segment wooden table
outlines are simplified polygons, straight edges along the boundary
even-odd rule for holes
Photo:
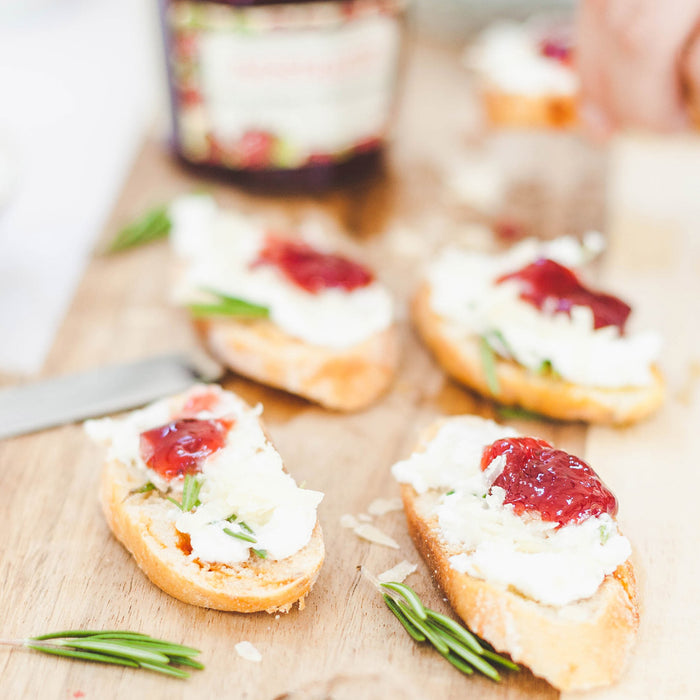
[[[550,698],[559,694],[526,671],[497,683],[461,675],[433,651],[417,646],[405,635],[374,590],[356,574],[359,563],[377,574],[405,558],[420,565],[408,581],[431,607],[448,610],[411,543],[399,511],[374,518],[374,524],[400,542],[400,552],[361,540],[339,524],[341,514],[365,512],[373,498],[398,494],[388,466],[408,453],[418,431],[439,414],[474,413],[495,417],[494,408],[445,378],[404,322],[403,361],[392,391],[372,409],[353,415],[333,414],[287,395],[229,375],[224,384],[253,402],[263,401],[270,434],[297,480],[326,493],[320,512],[327,548],[327,560],[305,610],[279,616],[230,614],[190,607],[154,588],[107,529],[95,498],[102,452],[74,425],[0,443],[0,597],[3,637],[14,638],[65,628],[132,628],[201,648],[206,670],[184,682],[144,672],[59,660],[22,650],[0,650],[0,696],[10,698],[278,698]],[[544,437],[588,459],[620,497],[622,526],[634,545],[643,602],[641,632],[627,673],[616,687],[588,695],[597,698],[700,697],[700,684],[694,652],[700,649],[699,600],[697,427],[700,419],[698,338],[695,304],[700,288],[700,237],[694,233],[700,149],[696,143],[662,144],[632,141],[614,150],[607,222],[610,250],[599,273],[613,288],[635,302],[640,324],[660,328],[668,340],[663,361],[669,380],[669,399],[658,416],[634,428],[615,430],[549,422],[515,421],[516,427]],[[474,104],[455,53],[422,43],[412,50],[389,178],[370,189],[313,199],[267,200],[212,186],[221,203],[293,223],[311,215],[352,236],[405,305],[424,257],[444,242],[458,237],[475,245],[481,240],[465,223],[478,218],[446,196],[442,166],[454,153],[478,143]],[[173,263],[164,242],[118,256],[93,258],[45,367],[46,376],[197,346],[185,316],[168,302]],[[530,162],[544,179],[514,188],[504,215],[522,222],[529,231],[550,235],[604,224],[605,156],[572,139],[521,135],[490,142],[512,166]],[[191,189],[194,181],[173,164],[158,141],[145,144],[104,234],[105,241],[124,222],[150,205]],[[232,647],[241,640],[250,640],[264,655],[260,665],[239,658]]]

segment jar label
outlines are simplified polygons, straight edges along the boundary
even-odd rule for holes
[[[337,161],[356,153],[376,148],[386,134],[392,106],[400,46],[402,1],[356,0],[352,2],[327,2],[248,7],[196,2],[176,2],[170,5],[168,18],[172,36],[171,59],[178,141],[184,156],[190,160],[238,168],[296,168],[316,163]]]

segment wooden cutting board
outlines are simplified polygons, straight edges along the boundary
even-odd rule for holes
[[[378,574],[406,558],[419,566],[408,580],[430,607],[449,611],[409,540],[401,512],[374,517],[373,523],[400,543],[400,552],[361,540],[340,525],[340,515],[365,513],[372,499],[398,495],[388,467],[408,453],[419,430],[438,415],[464,413],[497,416],[493,406],[447,380],[416,339],[403,316],[403,362],[392,391],[370,410],[349,416],[330,413],[287,395],[229,375],[223,383],[252,402],[262,401],[271,436],[297,480],[326,493],[320,512],[328,559],[304,610],[282,615],[221,613],[185,605],[154,588],[108,531],[95,498],[102,451],[89,443],[80,426],[69,426],[0,443],[0,604],[3,610],[1,637],[16,638],[66,628],[130,628],[201,648],[206,670],[184,682],[145,672],[58,660],[23,650],[0,650],[0,696],[11,698],[295,698],[555,698],[559,693],[524,670],[498,685],[480,677],[466,678],[433,652],[410,641],[374,590],[355,571],[359,564]],[[549,422],[514,421],[517,428],[546,438],[588,459],[620,497],[622,526],[634,544],[643,601],[641,635],[622,683],[589,697],[624,698],[699,697],[700,685],[694,657],[700,645],[697,495],[700,491],[695,431],[700,419],[698,335],[695,307],[700,291],[700,238],[691,226],[697,219],[692,182],[698,183],[700,148],[697,143],[661,144],[631,141],[614,151],[607,225],[611,248],[599,273],[607,284],[634,301],[640,326],[658,327],[668,339],[663,363],[669,378],[669,398],[660,415],[639,426],[620,431]],[[210,187],[221,203],[292,224],[311,217],[351,238],[398,296],[403,311],[424,257],[447,240],[460,239],[474,246],[489,243],[467,223],[479,218],[447,196],[442,171],[454,154],[478,142],[474,105],[455,53],[422,43],[412,51],[389,176],[374,187],[315,199],[257,199],[214,184]],[[197,346],[185,315],[168,303],[174,265],[165,242],[117,256],[94,256],[54,345],[45,372],[46,376]],[[539,177],[513,188],[503,215],[528,231],[548,236],[604,224],[605,156],[568,137],[540,136],[495,137],[486,145],[519,169],[527,165]],[[118,227],[149,206],[202,185],[173,165],[159,141],[145,144],[103,235],[106,241]],[[259,665],[238,657],[233,646],[244,639],[253,643],[264,656]]]

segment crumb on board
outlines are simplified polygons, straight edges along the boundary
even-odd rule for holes
[[[371,542],[399,550],[399,544],[392,538],[384,533],[373,525],[366,523],[362,523],[354,528],[354,532],[361,538]]]
[[[403,560],[393,567],[379,574],[377,578],[381,583],[392,582],[403,582],[406,578],[417,570],[417,565],[407,561],[408,560]]]
[[[370,515],[379,516],[390,512],[402,510],[402,503],[401,498],[397,497],[393,498],[376,498],[368,505],[368,512]]]
[[[250,641],[242,641],[237,643],[234,648],[240,657],[248,661],[255,662],[260,662],[262,659],[262,655]]]

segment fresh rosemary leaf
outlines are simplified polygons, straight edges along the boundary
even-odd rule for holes
[[[161,664],[146,662],[140,662],[139,665],[142,668],[184,679],[189,678],[190,674],[186,671],[169,665],[167,663]]]
[[[495,681],[500,681],[500,676],[496,670],[478,654],[475,653],[470,649],[459,643],[448,635],[444,635],[442,638],[445,643],[454,654],[458,656],[485,675]]]
[[[265,318],[269,317],[269,308],[261,305],[255,304],[239,298],[231,296],[213,289],[205,289],[204,291],[214,297],[215,301],[211,303],[197,303],[189,304],[188,308],[191,314],[196,317],[203,317],[217,315],[245,318]]]
[[[501,665],[502,666],[511,670],[518,671],[520,670],[519,666],[510,660],[492,651],[487,649],[483,649],[481,656]]]
[[[390,596],[385,594],[383,597],[386,604],[392,612],[399,620],[410,636],[417,642],[422,642],[426,640],[425,635],[417,628],[410,621],[404,614],[397,604]]]
[[[493,338],[500,347],[495,349],[501,349],[507,357],[514,358],[515,356],[505,338],[500,330],[491,330],[488,334],[488,338]],[[491,344],[492,348],[493,346],[492,342]]]
[[[541,414],[518,407],[501,406],[497,409],[500,417],[504,419],[508,419],[537,420],[543,420],[545,417]]]
[[[454,666],[463,673],[470,675],[474,674],[474,669],[465,662],[459,657],[451,653],[441,655],[447,660]]]
[[[129,496],[133,495],[147,493],[156,490],[156,486],[152,482],[148,482],[140,487],[133,489],[129,492]]]
[[[494,681],[500,681],[500,674],[489,662],[489,660],[511,670],[520,670],[517,665],[486,647],[470,632],[456,621],[442,614],[424,607],[415,591],[405,584],[394,582],[380,582],[361,567],[364,574],[382,594],[386,605],[413,639],[418,642],[428,641],[442,656],[463,673],[472,675],[475,669]]]
[[[147,650],[130,644],[125,640],[120,643],[118,640],[112,642],[99,639],[86,638],[88,639],[72,640],[62,643],[72,648],[82,650],[106,654],[130,659],[138,663],[142,661],[154,663],[168,663],[169,660],[167,655]]]
[[[499,394],[499,384],[496,369],[496,359],[495,352],[484,336],[480,336],[480,354],[482,365],[488,388],[492,395]]]
[[[552,363],[549,359],[545,359],[540,365],[537,371],[540,375],[548,374],[553,371]]]
[[[396,582],[386,582],[381,584],[382,587],[399,594],[412,609],[419,619],[426,620],[428,616],[426,610],[415,591],[408,586],[404,584]]]
[[[182,656],[171,655],[170,660],[172,664],[188,666],[194,668],[198,670],[202,670],[205,668],[203,664],[189,657]]]
[[[428,609],[427,612],[429,618],[455,637],[459,641],[471,649],[479,655],[484,651],[475,636],[462,626],[457,623],[452,619],[444,615]]]
[[[267,557],[267,551],[262,549],[259,549],[251,548],[251,551],[257,556],[262,559],[266,559]]]
[[[197,506],[201,504],[199,500],[199,494],[203,483],[191,474],[187,474],[184,479],[182,501],[181,507],[184,512],[188,512]]]
[[[86,660],[126,666],[137,668],[139,664],[123,657],[116,657],[108,655],[52,646],[35,644],[26,644],[25,647],[47,654]]]
[[[137,220],[120,230],[107,248],[108,253],[118,252],[162,238],[169,234],[172,226],[167,205],[161,205],[150,210]]]
[[[240,521],[238,524],[244,531],[250,534],[253,534],[253,530],[243,521]]]
[[[123,630],[70,630],[41,635],[22,642],[2,642],[15,646],[24,646],[43,653],[81,660],[100,662],[136,668],[142,668],[182,678],[189,678],[189,673],[177,667],[181,665],[201,670],[205,666],[190,657],[200,654],[198,649],[158,639],[140,633]]]
[[[235,532],[228,528],[223,528],[223,532],[230,536],[246,542],[255,543],[257,542],[257,539],[253,536],[244,532]]]
[[[449,647],[444,638],[440,630],[434,628],[426,621],[417,616],[414,610],[401,600],[396,603],[402,611],[411,622],[427,639],[441,654],[445,654],[449,653]]]

